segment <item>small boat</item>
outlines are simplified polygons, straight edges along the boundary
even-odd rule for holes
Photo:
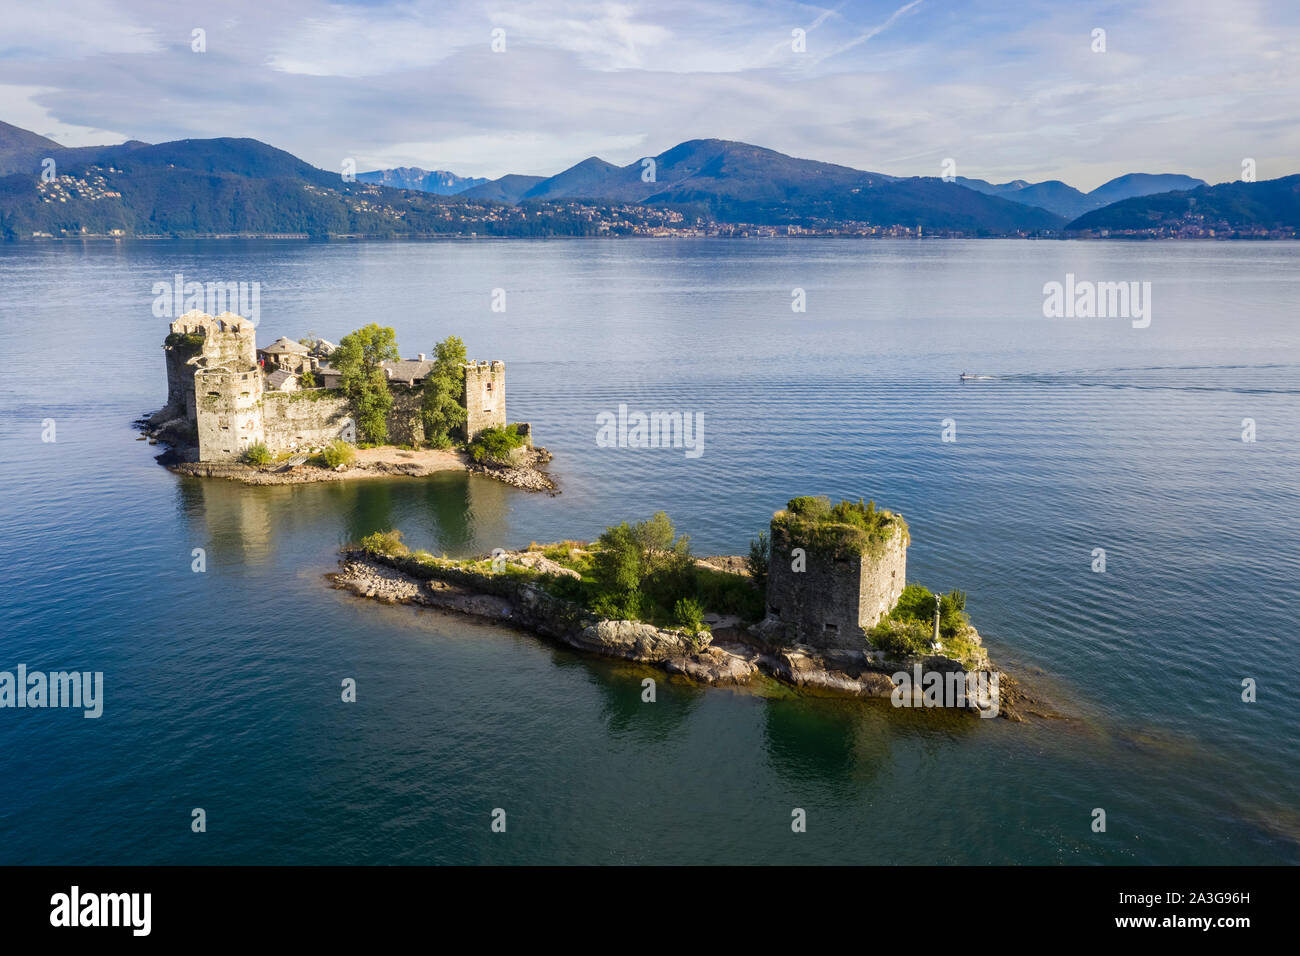
[[[959,381],[975,381],[992,380],[994,376],[982,375],[974,375],[964,372],[959,375]]]

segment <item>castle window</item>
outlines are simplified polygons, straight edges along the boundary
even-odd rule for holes
[[[830,633],[838,633],[838,625],[831,623],[824,623],[824,631]]]

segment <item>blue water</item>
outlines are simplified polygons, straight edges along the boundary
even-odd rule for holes
[[[754,241],[317,243],[231,241],[0,245],[0,668],[103,670],[104,717],[89,721],[73,711],[0,709],[0,863],[707,863],[1300,863],[1300,752],[1292,676],[1300,571],[1300,244]],[[400,526],[411,544],[454,555],[597,534],[605,525],[666,509],[699,553],[741,553],[775,507],[799,493],[873,497],[910,521],[909,578],[939,589],[960,587],[997,663],[1049,697],[1069,718],[1014,724],[856,702],[698,688],[647,670],[583,657],[499,627],[351,598],[326,586],[340,545],[373,530]],[[151,315],[152,286],[179,272],[194,280],[262,283],[260,341],[312,332],[335,341],[366,321],[394,325],[405,355],[459,333],[473,356],[507,361],[510,418],[531,421],[564,492],[553,499],[462,475],[270,489],[178,477],[160,467],[129,422],[163,403],[162,320]],[[1043,319],[1041,286],[1065,277],[1152,282],[1153,321]],[[702,413],[706,452],[597,448],[595,416],[618,408]],[[643,677],[659,677],[658,702],[641,703]],[[794,807],[808,811],[807,833],[790,831]],[[358,702],[339,701],[345,677],[357,680]],[[190,832],[193,808],[207,811],[207,833]],[[191,572],[192,548],[206,549],[207,572]],[[1258,701],[1241,701],[1242,679],[1257,680]],[[489,830],[496,807],[507,810],[507,833]],[[506,289],[506,312],[490,311],[492,289]],[[790,311],[792,289],[805,289],[807,312]],[[1107,832],[1092,833],[1093,808],[1106,809]],[[1241,441],[1242,419],[1256,420],[1257,442]],[[1090,570],[1096,547],[1107,551],[1106,573]],[[943,419],[955,420],[957,441],[940,441]],[[57,441],[42,442],[43,420],[55,420]],[[958,384],[963,369],[994,379]]]

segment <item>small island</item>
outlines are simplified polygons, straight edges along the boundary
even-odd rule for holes
[[[148,440],[170,447],[161,460],[176,472],[195,476],[228,478],[252,484],[283,484],[365,477],[424,476],[449,469],[477,472],[527,490],[555,492],[555,483],[542,468],[552,458],[545,448],[535,447],[530,423],[507,423],[504,361],[468,361],[462,339],[452,335],[435,345],[432,357],[400,358],[394,329],[372,323],[347,335],[336,345],[313,335],[298,341],[283,337],[260,349],[256,344],[254,323],[229,312],[214,316],[193,309],[171,324],[164,345],[168,390],[165,407],[137,423]]]
[[[567,541],[461,560],[410,549],[399,531],[377,532],[344,549],[339,571],[328,576],[334,586],[365,598],[456,611],[515,626],[582,652],[651,665],[704,685],[741,685],[767,678],[807,693],[889,699],[899,707],[946,707],[1020,720],[1025,698],[1011,678],[996,671],[966,611],[963,591],[938,595],[905,579],[909,531],[902,516],[862,501],[833,504],[826,497],[798,497],[772,516],[769,532],[759,533],[746,556],[696,558],[663,511],[645,521],[608,527],[596,542]]]

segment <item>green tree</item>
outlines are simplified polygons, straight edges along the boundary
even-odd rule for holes
[[[367,441],[380,444],[387,442],[387,416],[393,403],[386,376],[381,366],[384,361],[397,361],[400,357],[396,342],[394,329],[372,323],[343,337],[337,350],[331,358],[334,366],[340,373],[340,385],[354,407],[358,426]]]
[[[769,534],[765,531],[761,531],[756,539],[751,539],[749,556],[746,561],[747,568],[756,587],[765,591],[770,564],[770,545]]]
[[[607,528],[598,540],[593,562],[593,573],[606,606],[638,607],[644,612],[653,611],[656,604],[672,608],[677,597],[694,591],[694,569],[690,553],[688,535],[677,536],[672,521],[661,510],[648,520],[630,526],[627,522]]]
[[[463,393],[464,371],[467,355],[463,341],[458,336],[450,336],[434,346],[434,367],[425,379],[422,409],[422,420],[426,440],[435,447],[446,447],[450,444],[452,431],[463,427],[466,421],[466,409],[462,403]]]

